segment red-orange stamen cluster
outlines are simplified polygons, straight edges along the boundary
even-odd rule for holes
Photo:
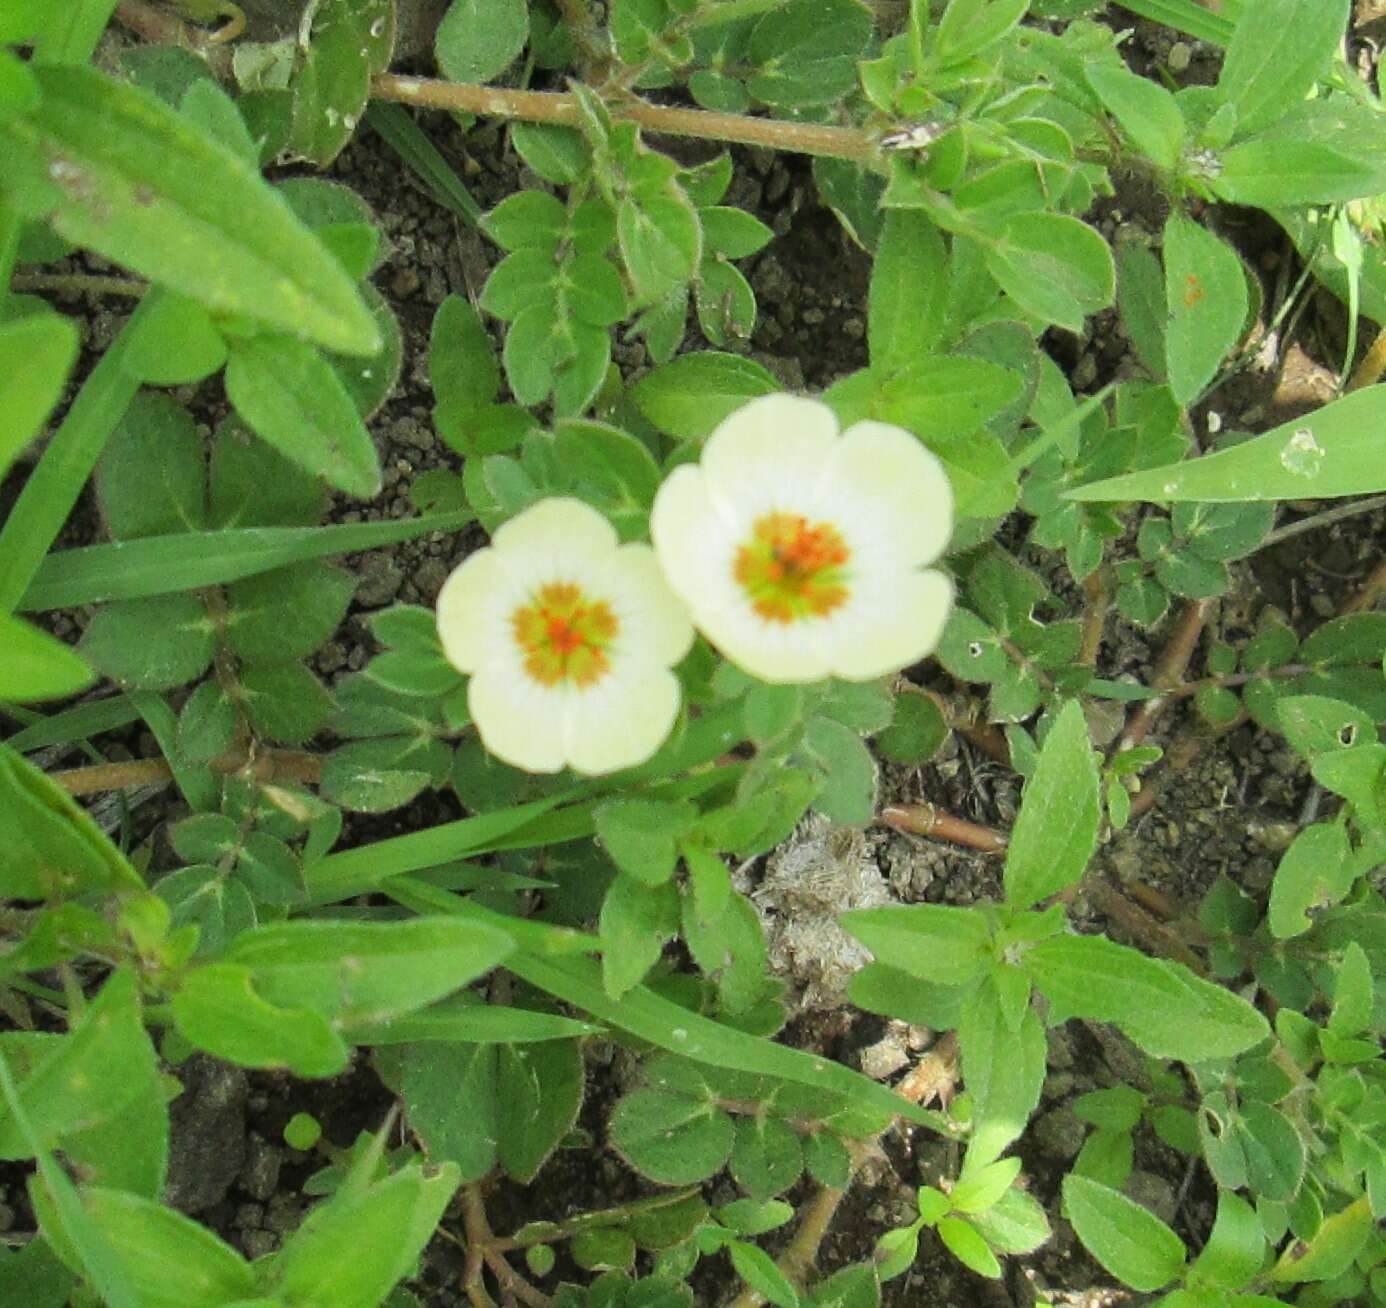
[[[540,684],[550,688],[566,681],[582,689],[596,683],[610,668],[608,649],[619,629],[619,622],[605,601],[589,599],[577,585],[560,581],[540,587],[530,602],[516,609],[510,618],[514,635],[523,653],[525,670]]]
[[[840,532],[829,523],[810,523],[804,516],[777,511],[765,515],[755,522],[750,540],[738,548],[733,565],[734,577],[748,595],[755,613],[770,621],[786,623],[809,617],[825,617],[847,601],[846,566],[851,554]]]

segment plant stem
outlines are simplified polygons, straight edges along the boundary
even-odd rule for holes
[[[68,275],[58,274],[18,274],[12,279],[11,286],[15,291],[48,291],[123,296],[137,299],[145,295],[149,288],[147,283],[133,279],[79,274]]]
[[[158,292],[151,292],[140,301],[127,323],[93,369],[25,485],[0,532],[0,612],[13,612],[70,514],[99,457],[104,444],[140,387],[139,380],[123,368],[125,353],[165,300]]]
[[[990,854],[1004,853],[1009,840],[1004,834],[945,812],[930,804],[889,805],[880,812],[879,821],[895,830],[928,838],[948,841]]]
[[[868,160],[876,149],[873,139],[864,132],[850,127],[792,122],[725,113],[658,106],[634,100],[609,106],[614,118],[632,121],[649,132],[766,147],[780,151],[860,161]],[[579,121],[576,100],[567,93],[529,91],[383,74],[372,81],[372,98],[431,108],[472,113],[508,119],[576,127]]]
[[[701,1193],[700,1189],[692,1187],[681,1190],[653,1196],[603,1210],[588,1212],[560,1222],[544,1222],[535,1224],[538,1228],[532,1235],[526,1235],[527,1227],[522,1227],[511,1237],[497,1237],[492,1240],[492,1248],[499,1252],[515,1251],[568,1238],[593,1226],[611,1225],[625,1221],[636,1215],[679,1203]]]
[[[1263,550],[1294,537],[1351,517],[1386,507],[1386,495],[1377,495],[1335,507],[1288,524],[1269,533],[1257,549]]]
[[[1172,692],[1182,678],[1195,650],[1205,622],[1213,604],[1211,598],[1190,601],[1177,621],[1167,646],[1159,661],[1152,684],[1155,689]],[[1158,715],[1176,695],[1171,693],[1157,696],[1141,703],[1134,711],[1119,739],[1116,753],[1132,748],[1142,741]]]
[[[89,766],[50,774],[50,779],[73,795],[84,795],[107,791],[128,789],[172,779],[173,771],[166,759],[156,758]],[[294,751],[273,750],[255,754],[253,759],[244,751],[233,751],[212,760],[207,766],[215,773],[224,774],[247,772],[256,781],[289,780],[315,784],[321,777],[322,759],[316,755]]]

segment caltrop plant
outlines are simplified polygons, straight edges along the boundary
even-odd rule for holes
[[[1381,104],[1345,56],[1348,0],[1128,4],[1222,55],[1211,85],[1133,64],[1118,15],[1085,0],[609,0],[452,0],[432,40],[440,80],[391,71],[406,0],[320,0],[304,5],[7,0],[0,9],[0,469],[14,493],[0,532],[0,705],[16,726],[0,746],[0,1151],[27,1190],[0,1257],[0,1301],[36,1308],[405,1308],[436,1230],[462,1245],[461,1290],[476,1307],[677,1308],[716,1292],[730,1304],[872,1308],[907,1280],[926,1241],[990,1279],[1069,1223],[1101,1272],[1170,1308],[1386,1303],[1386,1086],[1381,1055],[1386,839],[1386,568],[1316,629],[1272,609],[1220,627],[1216,607],[1258,549],[1372,505],[1361,500],[1278,526],[1285,504],[1386,491],[1380,341],[1355,358],[1358,315],[1386,323],[1386,266],[1377,228],[1386,146]],[[922,768],[955,732],[1025,779],[1018,816],[1004,835],[924,804],[886,807],[887,823],[1005,857],[995,899],[836,906],[840,950],[866,949],[841,1002],[939,1035],[898,1090],[780,1037],[793,1008],[750,887],[808,813],[850,829],[878,818],[879,759]],[[397,1107],[345,1148],[300,1114],[284,1141],[325,1161],[304,1187],[318,1202],[275,1252],[252,1259],[165,1202],[174,1101],[193,1052],[306,1081],[368,1065]],[[434,430],[461,462],[413,480],[414,517],[343,520],[328,494],[372,500],[383,478],[369,425],[402,374],[401,327],[371,279],[390,252],[372,209],[348,187],[283,165],[330,165],[366,125],[494,252],[485,284],[438,306],[426,347]],[[1245,723],[1283,737],[1316,789],[1266,891],[1228,867],[1201,895],[1196,921],[1143,916],[1094,862],[1195,748]],[[746,268],[773,231],[732,201],[738,143],[810,156],[816,191],[871,262],[865,364],[814,396],[792,395],[750,353],[758,309]],[[1268,432],[1195,435],[1221,384],[1290,319],[1218,223],[1221,204],[1264,210],[1349,312],[1342,397]],[[1144,1057],[1142,1074],[1078,1098],[1084,1145],[1051,1194],[1022,1170],[1052,1030],[1073,1019],[1113,1029]],[[317,655],[349,613],[356,581],[334,558],[426,536],[451,542],[457,565],[431,608],[397,604],[370,617],[375,656],[329,683]],[[816,1265],[845,1193],[902,1129],[947,1140],[944,1170],[908,1177],[912,1208],[844,1267]],[[405,104],[501,120],[528,182],[484,214]],[[544,1208],[543,1170],[555,1152],[606,1149],[641,1180],[637,1198],[572,1213]],[[1151,1142],[1185,1157],[1204,1204],[1170,1224],[1123,1191]],[[1094,329],[1125,334],[1132,368],[1081,397],[1044,346]],[[135,302],[104,350],[44,296],[86,291]],[[1111,243],[1100,215],[1132,177],[1160,199],[1156,232]],[[1147,685],[1124,676],[1108,636],[1137,627],[1168,642]],[[131,804],[104,822],[75,797],[171,783],[166,814]],[[486,1197],[497,1184],[532,1188],[535,1220],[498,1234]],[[583,1115],[589,1064],[615,1049],[622,1076],[611,1111]],[[106,762],[105,735],[143,726],[158,755]],[[1162,748],[1146,737],[1181,702],[1200,725]],[[72,647],[43,619],[59,610],[83,630]],[[94,764],[56,773],[51,761],[77,745]],[[1126,939],[1098,932],[1083,905],[1098,907]]]

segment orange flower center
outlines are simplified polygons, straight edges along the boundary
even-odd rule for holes
[[[811,523],[801,515],[777,511],[765,515],[755,522],[750,539],[736,550],[732,573],[749,598],[755,612],[766,620],[782,623],[829,615],[849,598],[846,565],[851,554],[840,532],[828,522]]]
[[[522,652],[525,670],[542,686],[552,687],[566,682],[583,689],[597,683],[609,669],[609,648],[619,629],[619,621],[604,601],[590,599],[575,583],[559,582],[545,585],[536,592],[529,603],[516,608],[510,619],[514,636]]]

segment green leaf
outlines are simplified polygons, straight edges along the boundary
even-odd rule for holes
[[[983,1237],[969,1222],[953,1217],[944,1217],[937,1222],[936,1229],[944,1245],[968,1268],[979,1275],[998,1280],[1002,1274],[1001,1265]]]
[[[345,570],[316,560],[265,572],[234,582],[227,589],[226,637],[231,650],[241,659],[275,662],[303,657],[313,652],[335,632],[356,589],[356,578]]]
[[[153,1051],[143,1025],[133,974],[126,968],[113,973],[70,1034],[44,1041],[45,1051],[19,1085],[19,1100],[30,1131],[23,1130],[13,1111],[0,1116],[0,1157],[8,1160],[32,1156],[31,1132],[45,1148],[55,1147],[70,1135],[89,1131],[114,1118],[149,1081],[139,1073],[153,1068]]]
[[[1386,127],[1370,107],[1336,96],[1329,100],[1310,100],[1292,110],[1270,128],[1223,151],[1206,184],[1216,195],[1233,203],[1271,208],[1350,200],[1379,193],[1386,184],[1386,167],[1381,156],[1386,139]]]
[[[1087,81],[1141,153],[1162,169],[1173,170],[1182,152],[1186,131],[1183,117],[1172,93],[1155,80],[1139,76],[1122,67],[1097,64],[1083,70]]]
[[[1336,904],[1347,894],[1356,878],[1350,859],[1351,852],[1345,827],[1339,822],[1319,822],[1300,831],[1282,856],[1273,880],[1267,911],[1267,925],[1275,939],[1289,939],[1309,931],[1313,924],[1308,911]]]
[[[499,1046],[456,1043],[431,1043],[407,1046],[398,1091],[405,1105],[411,1130],[419,1136],[430,1158],[444,1160],[459,1168],[463,1181],[476,1181],[494,1169],[498,1154],[499,1120],[497,1070],[500,1054]]]
[[[863,52],[872,34],[872,14],[855,0],[790,0],[759,20],[751,32],[746,49],[746,60],[757,67],[746,83],[751,97],[774,106],[796,108],[834,101],[854,86],[856,81],[855,59]]]
[[[1117,501],[1121,500],[1231,502],[1348,496],[1386,490],[1386,462],[1382,462],[1374,432],[1386,416],[1386,386],[1366,387],[1329,403],[1304,418],[1295,419],[1241,444],[1191,460],[1090,483],[1062,492],[1065,499]]]
[[[1023,1131],[1038,1103],[1045,1073],[1045,1044],[1043,1026],[1028,1005],[1024,1010],[1018,1031],[1007,1021],[993,984],[976,986],[964,1001],[958,1031],[965,1080],[974,1103],[974,1128],[967,1156],[968,1170],[993,1162]]]
[[[312,1210],[276,1255],[268,1281],[279,1302],[311,1308],[377,1308],[396,1282],[414,1273],[419,1256],[434,1233],[462,1178],[456,1164],[446,1163],[406,1168],[364,1190],[348,1183]]]
[[[1264,1018],[1241,997],[1213,983],[1199,979],[1175,964],[1150,959],[1134,950],[1097,936],[1059,935],[1039,942],[1023,953],[1022,964],[1038,988],[1049,998],[1058,1021],[1074,1015],[1114,1023],[1153,1056],[1192,1062],[1235,1056],[1265,1038],[1269,1028]]]
[[[651,884],[624,873],[615,879],[603,900],[599,928],[603,949],[602,973],[606,993],[615,1000],[640,982],[659,959],[665,943],[677,935],[679,926],[679,902],[677,889],[671,883]]]
[[[489,337],[476,311],[465,297],[450,294],[437,310],[431,326],[428,359],[429,378],[435,397],[435,423],[439,423],[439,414],[447,414],[446,423],[451,424],[464,415],[471,415],[493,403],[499,391],[500,372]]]
[[[876,749],[887,761],[908,766],[917,766],[925,762],[941,748],[947,736],[949,727],[938,704],[928,695],[903,692],[896,697],[894,714],[891,724],[875,738]]]
[[[1190,1270],[1196,1280],[1230,1290],[1241,1289],[1259,1272],[1266,1258],[1267,1244],[1265,1232],[1254,1208],[1245,1199],[1225,1189],[1218,1192],[1216,1219],[1207,1242]]]
[[[694,815],[690,805],[633,798],[619,798],[604,802],[594,810],[595,833],[620,871],[652,886],[668,881],[674,872],[678,857],[677,842],[687,830]]]
[[[995,43],[1020,21],[1028,7],[1028,0],[951,0],[933,34],[934,54],[946,66],[960,63]]]
[[[10,366],[0,376],[0,414],[5,415],[0,425],[0,475],[37,434],[56,403],[76,357],[78,341],[77,330],[71,322],[54,314],[40,313],[0,325],[0,358],[24,361],[24,367]]]
[[[726,1244],[735,1271],[754,1291],[779,1308],[799,1308],[800,1299],[793,1285],[765,1251],[754,1245],[733,1239]]]
[[[1141,361],[1157,380],[1164,379],[1166,364],[1166,334],[1168,310],[1164,286],[1164,275],[1159,261],[1146,246],[1135,240],[1120,241],[1117,248],[1118,285],[1117,302],[1122,326]],[[1146,84],[1145,79],[1136,79]]]
[[[837,1093],[873,1112],[884,1112],[934,1126],[940,1118],[903,1100],[894,1091],[842,1066],[820,1058],[816,1058],[710,1020],[639,986],[616,1001],[609,999],[602,985],[599,966],[593,960],[524,953],[508,958],[506,968],[558,998],[578,1006],[595,1018],[627,1031],[655,1045],[713,1066],[775,1076],[791,1082]]]
[[[288,745],[302,745],[325,725],[334,707],[332,698],[317,676],[300,662],[292,661],[283,663],[253,664],[241,668],[240,685],[245,711],[252,727],[259,736]]]
[[[317,239],[291,215],[257,170],[150,94],[85,67],[34,66],[44,97],[29,120],[11,120],[0,128],[19,153],[20,188],[31,194],[33,216],[45,215],[58,234],[187,295],[214,311],[242,314],[347,353],[372,354],[379,346],[378,332],[351,279]],[[51,181],[45,159],[56,159],[63,165]]]
[[[707,351],[689,353],[641,378],[630,390],[630,397],[644,416],[656,427],[679,440],[700,440],[708,435],[720,422],[751,399],[778,391],[781,385],[762,365],[740,356]]]
[[[572,128],[544,124],[516,122],[510,126],[511,140],[518,154],[539,176],[556,185],[565,185],[578,181],[585,173],[590,163],[590,152],[580,133]]]
[[[1062,1188],[1064,1211],[1082,1242],[1104,1268],[1123,1283],[1139,1291],[1154,1293],[1183,1271],[1186,1247],[1176,1234],[1150,1212],[1120,1193],[1087,1178],[1071,1174],[1064,1179]]]
[[[256,1276],[244,1258],[200,1223],[152,1199],[113,1189],[90,1187],[83,1190],[81,1198],[86,1215],[105,1238],[134,1297],[128,1302],[141,1308],[222,1308],[238,1301],[252,1299],[256,1293]],[[64,1261],[75,1271],[85,1270],[76,1234],[51,1203],[40,1200],[40,1221],[46,1235]]]
[[[910,365],[921,354],[932,352],[939,344],[946,312],[946,282],[947,251],[937,226],[920,210],[887,209],[874,260],[868,306],[868,340],[872,369],[885,375]]]
[[[969,451],[944,444],[973,434],[1020,399],[1025,384],[1021,374],[1010,368],[977,357],[915,355],[912,361],[892,377],[881,382],[863,415],[902,425],[938,450],[948,463],[964,461]]]
[[[583,1098],[586,1075],[581,1049],[576,1040],[569,1039],[516,1046],[501,1046],[498,1059],[498,1091],[499,1159],[508,1176],[523,1185],[532,1182],[550,1156],[574,1126]],[[535,1018],[552,1015],[534,1013]]]
[[[877,961],[929,982],[944,985],[963,985],[977,976],[987,962],[991,934],[985,918],[974,910],[932,904],[913,905],[848,911],[839,918],[841,925],[870,949]]]
[[[1249,306],[1245,272],[1238,254],[1208,229],[1178,214],[1172,214],[1166,224],[1164,236],[1165,287],[1169,315],[1166,328],[1166,359],[1170,388],[1177,402],[1186,407],[1200,395],[1242,333]]]
[[[8,899],[56,900],[94,889],[144,890],[144,884],[138,873],[68,793],[17,753],[0,744],[0,828],[12,833],[10,839],[0,843],[0,895]]]
[[[1308,1242],[1291,1241],[1271,1271],[1272,1281],[1294,1283],[1328,1281],[1340,1275],[1349,1268],[1368,1240],[1373,1228],[1372,1210],[1367,1196],[1362,1196],[1346,1207],[1326,1218]]]
[[[992,1208],[971,1217],[971,1222],[982,1234],[992,1248],[1002,1253],[1019,1254],[1030,1253],[1047,1241],[1052,1233],[1044,1209],[1035,1198],[1025,1191],[1014,1187],[1004,1194]]]
[[[434,916],[399,922],[295,921],[263,926],[239,936],[222,956],[226,964],[244,967],[253,977],[256,990],[270,1003],[287,1008],[305,1008],[346,1025],[380,1021],[426,1005],[487,973],[514,947],[506,935],[489,928],[452,917]]]
[[[785,1121],[773,1116],[742,1117],[737,1123],[729,1167],[734,1180],[752,1199],[765,1200],[786,1190],[798,1180],[804,1168],[803,1150],[798,1135]]]
[[[148,536],[197,531],[205,525],[206,465],[202,440],[186,410],[167,395],[144,390],[136,395],[109,437],[94,475],[97,501],[108,532],[116,540],[131,540]]]
[[[440,71],[450,80],[464,82],[486,82],[497,76],[519,55],[529,37],[529,18],[526,0],[454,0],[436,30],[435,53]]]
[[[108,604],[94,614],[84,633],[80,647],[84,658],[106,675],[123,684],[141,689],[167,689],[198,679],[210,664],[216,647],[215,627],[201,599],[190,595],[165,595]]]
[[[286,336],[261,335],[234,341],[225,377],[227,395],[241,417],[262,439],[301,466],[323,477],[332,485],[359,498],[370,498],[379,492],[381,476],[377,452],[351,398],[333,368],[305,343]]]
[[[353,136],[367,105],[371,75],[385,71],[389,64],[395,37],[395,18],[392,0],[325,0],[309,12],[307,40],[300,30],[301,57],[293,82],[293,123],[289,148],[323,168],[332,162]]]
[[[1272,124],[1309,93],[1329,65],[1343,38],[1349,14],[1349,0],[1259,0],[1254,12],[1244,9],[1229,43],[1216,90],[1224,102],[1235,106],[1237,133],[1245,135]]]
[[[646,196],[626,195],[617,207],[617,233],[621,254],[637,294],[646,303],[656,301],[693,277],[702,258],[702,231],[697,213],[680,188]]]
[[[1087,316],[1111,305],[1115,292],[1115,268],[1108,243],[1091,227],[1066,214],[1042,213],[1020,213],[1007,221],[995,241],[986,248],[986,266],[1003,290],[1026,312],[1071,331],[1080,333]]]
[[[0,647],[6,651],[4,663],[0,665],[0,701],[29,702],[65,697],[85,688],[94,678],[92,668],[69,647],[49,634],[7,614],[0,614]]]
[[[204,307],[192,298],[171,293],[163,301],[160,313],[147,331],[141,334],[122,359],[124,369],[143,383],[154,385],[179,385],[199,382],[215,373],[224,365],[227,357],[227,344]]]
[[[233,1062],[255,1068],[286,1068],[303,1077],[328,1077],[341,1072],[349,1062],[349,1049],[324,1016],[306,1009],[280,1009],[266,1002],[254,989],[252,972],[247,967],[218,963],[187,970],[171,1000],[171,1010],[179,1032],[193,1045]]]
[[[1007,853],[1004,880],[1006,902],[1012,907],[1024,910],[1080,879],[1095,849],[1100,818],[1099,776],[1084,715],[1077,700],[1066,703],[1044,740],[1035,772],[1026,787]]]
[[[622,1097],[610,1119],[611,1146],[634,1170],[663,1185],[696,1184],[717,1172],[727,1160],[733,1147],[734,1129],[731,1118],[709,1098],[697,1098],[664,1090],[642,1089]]]
[[[809,719],[804,733],[803,752],[822,776],[821,788],[813,801],[814,808],[831,821],[845,825],[866,825],[874,815],[878,775],[875,762],[861,737],[850,728],[827,717],[816,716]]]

